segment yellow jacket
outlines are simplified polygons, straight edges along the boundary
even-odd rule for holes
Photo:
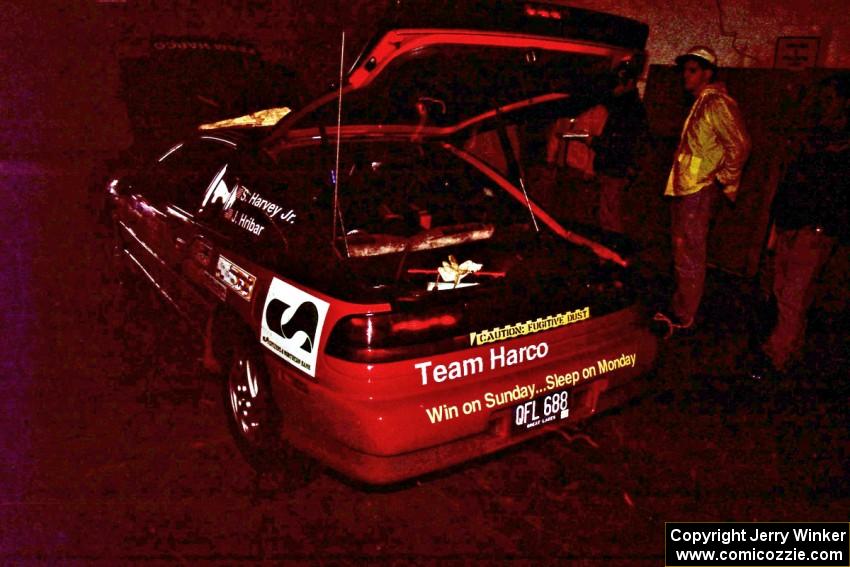
[[[683,196],[696,193],[716,181],[720,183],[726,196],[734,202],[739,186],[743,167],[748,157],[751,145],[744,123],[736,102],[727,94],[725,86],[719,83],[712,83],[704,88],[697,97],[685,122],[664,194],[668,196]]]

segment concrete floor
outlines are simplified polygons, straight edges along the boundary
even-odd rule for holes
[[[3,278],[0,363],[0,562],[70,562],[115,564],[136,561],[194,563],[268,559],[339,564],[358,562],[518,561],[531,564],[568,559],[579,565],[658,565],[664,559],[664,521],[847,521],[850,510],[847,365],[848,341],[838,313],[813,321],[805,362],[781,383],[752,385],[736,375],[735,357],[746,348],[752,302],[748,283],[712,273],[705,305],[706,321],[696,336],[665,345],[657,372],[642,400],[583,425],[581,430],[550,435],[503,453],[406,484],[380,490],[359,486],[320,468],[298,483],[256,477],[239,456],[227,433],[216,385],[198,383],[193,363],[198,351],[181,340],[175,315],[145,303],[131,306],[135,323],[117,331],[108,326],[114,288],[104,282],[102,257],[88,206],[88,160],[72,156],[46,163],[0,161]]]

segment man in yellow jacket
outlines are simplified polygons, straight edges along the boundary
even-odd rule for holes
[[[702,298],[706,267],[706,250],[709,225],[715,202],[721,193],[734,202],[740,182],[742,170],[749,154],[750,142],[737,104],[727,93],[724,84],[716,82],[717,56],[711,48],[696,46],[675,60],[683,76],[684,89],[696,98],[684,125],[664,194],[671,198],[671,231],[675,273],[675,290],[668,313],[660,312],[655,315],[654,325],[659,333],[667,337],[692,327]]]

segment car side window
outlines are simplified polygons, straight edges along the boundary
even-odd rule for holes
[[[289,151],[276,162],[265,159],[262,155],[244,154],[230,162],[225,170],[219,169],[201,200],[202,205],[195,218],[217,235],[228,238],[228,245],[263,264],[271,265],[289,254],[312,255],[303,251],[309,247],[315,253],[315,244],[312,237],[319,225],[329,227],[320,234],[330,235],[330,208],[332,201],[332,171],[324,163],[322,153],[317,144]]]
[[[206,137],[176,146],[161,156],[153,166],[153,174],[150,179],[149,195],[155,202],[165,205],[170,204],[175,205],[190,215],[194,215],[201,205],[205,192],[218,172],[232,158],[235,145],[229,142]]]

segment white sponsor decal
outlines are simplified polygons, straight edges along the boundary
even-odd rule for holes
[[[283,207],[263,197],[260,193],[251,191],[243,186],[239,186],[238,196],[239,200],[245,202],[262,211],[272,220],[279,219],[294,225],[296,214],[292,208],[284,212]]]
[[[261,343],[274,353],[294,366],[314,377],[319,348],[318,344],[329,304],[275,277],[269,288],[264,307],[261,325]]]
[[[228,287],[234,291],[241,297],[246,300],[250,300],[256,280],[255,276],[240,267],[224,256],[219,256],[216,268],[216,277]]]
[[[431,361],[414,364],[414,368],[420,372],[421,386],[426,386],[430,383],[440,383],[450,380],[460,379],[489,370],[496,370],[521,364],[546,357],[549,352],[549,346],[545,341],[538,344],[524,346],[516,348],[491,347],[489,353],[489,367],[485,363],[485,357],[477,356],[458,361],[453,361],[448,364],[435,364]]]
[[[201,209],[205,208],[208,204],[212,205],[220,201],[224,210],[228,210],[232,205],[236,197],[236,186],[231,190],[223,180],[227,170],[227,165],[224,165],[218,172],[208,186],[202,202]]]
[[[241,228],[255,235],[259,236],[265,228],[265,226],[261,224],[248,214],[241,212],[237,212],[232,209],[225,211],[224,217]]]
[[[260,235],[265,226],[250,214],[243,211],[237,211],[232,208],[238,199],[262,212],[262,217],[268,218],[273,222],[277,220],[293,224],[297,215],[293,209],[284,211],[284,207],[237,183],[231,189],[224,180],[227,169],[227,165],[221,168],[207,188],[200,209],[220,203],[224,217],[240,227],[256,235]]]

